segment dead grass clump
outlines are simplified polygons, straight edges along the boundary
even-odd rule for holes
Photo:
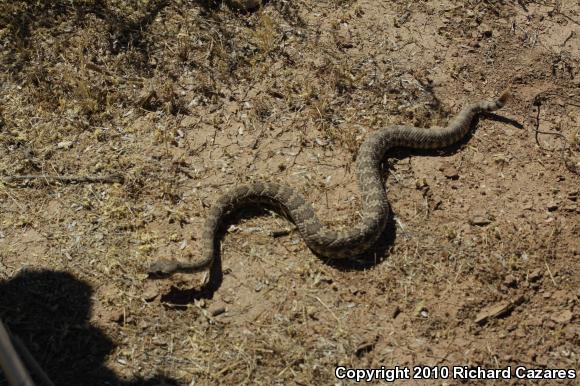
[[[262,55],[267,55],[274,47],[277,36],[276,26],[273,19],[265,12],[260,12],[257,24],[253,33],[253,39],[258,47],[259,51]]]

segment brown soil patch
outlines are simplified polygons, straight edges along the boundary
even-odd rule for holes
[[[577,1],[467,1],[273,0],[254,13],[241,13],[213,1],[16,0],[0,3],[0,169],[1,175],[124,175],[124,184],[49,184],[41,180],[0,183],[0,317],[23,339],[57,384],[153,384],[161,378],[177,384],[345,384],[334,378],[334,368],[426,365],[513,366],[578,369],[579,254],[580,37]],[[429,153],[401,152],[389,155],[387,184],[394,217],[386,248],[377,251],[377,263],[366,269],[344,269],[314,257],[288,223],[277,215],[253,216],[244,211],[222,241],[223,281],[214,291],[198,293],[205,275],[183,276],[152,282],[143,272],[157,258],[196,256],[204,214],[217,195],[237,183],[265,179],[288,182],[313,202],[320,216],[335,228],[348,227],[358,220],[359,199],[351,164],[362,139],[377,128],[392,124],[441,125],[466,102],[495,97],[509,84],[514,98],[494,117],[483,117],[469,140],[454,149]],[[290,229],[290,234],[272,238],[270,232]]]

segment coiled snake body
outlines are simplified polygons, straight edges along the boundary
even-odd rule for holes
[[[153,274],[166,275],[178,272],[191,273],[208,269],[214,260],[216,244],[216,234],[226,215],[233,210],[249,204],[255,205],[268,204],[281,208],[287,218],[295,224],[308,247],[320,256],[335,259],[342,259],[356,256],[371,249],[384,229],[388,219],[389,207],[380,167],[387,150],[396,147],[403,147],[421,149],[435,149],[445,147],[457,142],[466,135],[474,117],[481,112],[489,112],[502,108],[509,96],[507,91],[494,101],[483,101],[469,105],[453,118],[447,127],[426,129],[413,127],[393,126],[379,130],[367,138],[359,149],[356,161],[357,178],[362,200],[361,221],[347,230],[335,231],[322,224],[317,217],[311,204],[306,201],[302,195],[287,185],[268,182],[259,182],[238,186],[220,197],[209,212],[203,231],[201,260],[186,262],[166,259],[156,261],[149,267],[149,272]]]

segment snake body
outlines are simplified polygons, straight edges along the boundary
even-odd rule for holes
[[[381,171],[381,163],[387,151],[395,147],[402,147],[418,149],[436,149],[446,147],[457,142],[467,134],[474,117],[483,112],[489,112],[502,108],[510,95],[507,91],[494,101],[483,101],[466,106],[451,121],[446,127],[434,127],[429,129],[401,126],[393,126],[379,130],[368,137],[362,144],[358,152],[356,163],[357,177],[362,200],[361,221],[346,230],[335,231],[322,224],[316,215],[312,206],[300,193],[286,185],[269,182],[259,182],[241,185],[222,195],[212,207],[207,217],[203,230],[201,259],[187,262],[165,259],[154,262],[148,271],[153,274],[168,275],[178,272],[187,273],[199,272],[208,269],[213,262],[217,247],[216,234],[227,214],[245,205],[268,205],[280,208],[284,215],[296,225],[302,238],[311,250],[323,257],[334,259],[343,259],[360,255],[373,247],[386,226],[389,213],[389,207]]]

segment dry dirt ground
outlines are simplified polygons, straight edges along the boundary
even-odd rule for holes
[[[347,384],[333,376],[335,367],[453,366],[579,368],[579,284],[580,2],[573,0],[468,1],[272,0],[255,12],[239,12],[219,2],[167,0],[66,0],[44,1],[4,0],[0,7],[0,316],[23,341],[55,382],[60,385],[155,384],[159,381],[180,385],[235,384]],[[441,125],[467,102],[496,97],[509,85],[513,96],[506,108],[479,120],[469,139],[449,150],[428,152],[398,151],[389,154],[383,167],[394,219],[366,264],[340,265],[315,257],[285,219],[268,211],[245,210],[232,219],[221,244],[221,265],[210,274],[181,275],[154,281],[144,273],[149,263],[161,257],[199,257],[200,227],[216,196],[239,183],[265,179],[289,183],[313,202],[320,217],[334,228],[346,228],[359,221],[360,202],[351,161],[365,135],[390,124]],[[6,176],[41,175],[60,176],[123,176],[123,183],[65,183],[47,179],[15,180]],[[460,380],[439,380],[432,384],[458,384]]]

